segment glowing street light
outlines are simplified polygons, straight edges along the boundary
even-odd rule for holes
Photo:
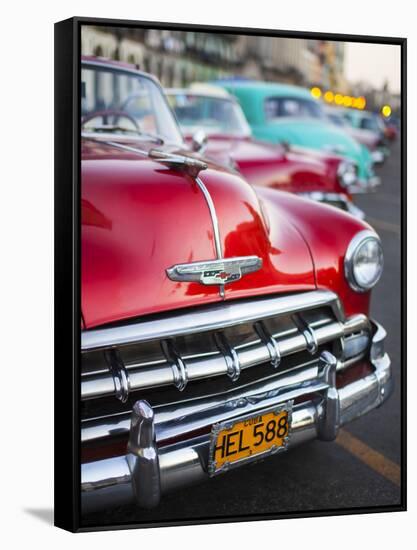
[[[326,91],[324,95],[324,100],[329,103],[332,103],[334,100],[334,95],[332,91]]]
[[[384,105],[381,110],[382,113],[384,117],[388,118],[391,115],[392,111],[391,107],[388,105]]]
[[[325,102],[329,103],[333,103],[337,105],[342,106],[349,108],[355,108],[361,110],[365,109],[366,105],[366,100],[364,96],[356,97],[345,95],[340,93],[336,93],[332,90],[328,90],[323,94],[321,89],[317,87],[313,87],[310,91],[313,97],[319,99],[322,95]],[[384,108],[387,107],[389,108],[389,106],[384,106]],[[383,116],[389,116],[388,114]]]
[[[312,96],[316,99],[319,99],[321,97],[322,93],[321,89],[318,87],[312,87],[310,91]]]
[[[361,97],[355,98],[355,100],[353,102],[353,107],[357,108],[357,109],[361,110],[365,109],[366,105],[366,100],[362,95]]]

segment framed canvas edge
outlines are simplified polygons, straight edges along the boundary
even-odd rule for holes
[[[55,226],[54,243],[54,418],[54,524],[58,527],[74,532],[78,529],[80,516],[79,394],[80,380],[79,358],[80,354],[80,277],[79,268],[80,234],[79,213],[80,209],[79,178],[80,169],[78,127],[78,92],[80,43],[79,26],[73,18],[54,24],[54,83],[54,222]]]
[[[55,526],[74,532],[84,532],[239,522],[393,512],[407,511],[406,416],[406,398],[407,380],[406,363],[407,335],[406,302],[407,298],[406,215],[407,153],[407,38],[259,28],[101,18],[75,16],[55,24],[55,106],[54,145],[55,151],[54,197],[55,219],[55,268],[54,309],[55,315],[54,340],[55,344],[54,433],[55,472],[54,476]],[[80,146],[79,117],[80,113],[79,86],[81,46],[81,29],[82,25],[137,27],[176,30],[188,30],[292,38],[302,38],[398,45],[401,49],[401,263],[401,388],[402,392],[401,423],[401,502],[397,505],[347,508],[310,511],[199,518],[194,520],[180,519],[139,523],[111,524],[83,527],[81,522],[80,421],[80,351],[81,331],[80,272]],[[64,89],[71,94],[63,103],[60,99]],[[70,64],[59,64],[70,57]]]

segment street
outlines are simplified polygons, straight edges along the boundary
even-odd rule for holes
[[[336,442],[330,443],[315,441],[257,464],[240,468],[200,486],[189,488],[163,498],[158,508],[146,511],[131,507],[120,508],[114,513],[96,513],[85,517],[84,525],[115,523],[143,523],[225,518],[250,515],[252,519],[263,515],[344,509],[349,508],[398,505],[401,500],[401,372],[401,282],[400,278],[401,260],[400,238],[401,178],[400,144],[397,140],[391,147],[391,156],[376,172],[382,177],[382,185],[376,193],[356,197],[356,204],[366,212],[367,220],[376,230],[382,239],[385,261],[384,273],[373,294],[371,313],[385,328],[388,334],[386,349],[392,359],[395,382],[395,392],[383,406],[343,428]]]

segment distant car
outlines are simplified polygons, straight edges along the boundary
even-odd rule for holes
[[[334,152],[341,155],[355,163],[358,177],[358,184],[354,192],[366,192],[375,189],[381,182],[374,172],[371,154],[366,147],[360,144],[344,131],[329,122],[319,101],[313,99],[309,90],[300,87],[268,82],[230,80],[226,79],[214,83],[236,96],[250,125],[255,138],[275,143],[285,142],[294,145]]]
[[[231,165],[239,170],[248,182],[255,185],[291,192],[341,208],[360,218],[364,218],[364,213],[353,204],[350,189],[357,184],[355,165],[341,156],[324,151],[297,148],[293,146],[274,145],[252,139],[250,127],[237,100],[226,91],[214,86],[200,85],[185,89],[167,89],[166,94],[169,102],[175,113],[187,141],[193,143],[193,136],[202,130],[208,138],[203,154],[221,164]]]
[[[389,119],[382,119],[385,129],[385,136],[388,140],[393,141],[397,139],[398,135],[399,132],[397,123],[393,120]]]
[[[354,129],[371,131],[378,135],[379,142],[378,146],[379,150],[383,153],[385,158],[389,156],[389,151],[386,140],[385,127],[381,117],[375,113],[353,109],[343,109],[343,115],[345,119],[350,125]]]
[[[372,159],[375,164],[383,163],[386,157],[386,147],[384,139],[381,139],[381,135],[380,132],[373,129],[362,128],[353,126],[347,119],[345,115],[345,109],[338,107],[324,105],[324,111],[328,119],[334,124],[348,133],[357,141],[368,148],[371,153]]]

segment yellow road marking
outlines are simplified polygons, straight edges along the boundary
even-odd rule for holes
[[[398,465],[378,452],[369,447],[360,440],[345,430],[341,429],[336,440],[337,443],[343,448],[352,454],[368,466],[381,475],[399,487],[401,483],[401,470]]]
[[[369,224],[377,229],[383,230],[395,233],[395,234],[400,235],[401,233],[401,228],[399,225],[385,221],[372,218],[366,217],[366,220]]]

